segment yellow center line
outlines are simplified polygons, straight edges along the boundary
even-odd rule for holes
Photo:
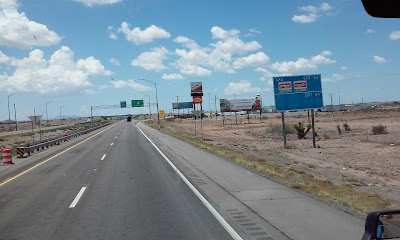
[[[29,172],[43,164],[59,156],[81,144],[91,139],[101,133],[116,125],[113,125],[103,130],[84,140],[76,144],[57,154],[41,162],[36,164],[32,167],[12,177],[11,177],[0,183],[0,187],[1,187],[12,181],[25,174]]]

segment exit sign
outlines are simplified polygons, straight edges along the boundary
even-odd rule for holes
[[[120,107],[122,108],[126,108],[126,101],[120,101]]]
[[[142,100],[131,100],[131,106],[134,107],[144,107],[144,101]]]

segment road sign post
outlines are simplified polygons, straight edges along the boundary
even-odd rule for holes
[[[274,91],[276,110],[282,112],[282,124],[284,125],[284,112],[291,110],[311,110],[312,118],[312,124],[313,146],[315,149],[315,139],[314,110],[323,107],[323,101],[321,81],[321,75],[320,74],[316,75],[287,76],[277,77],[273,77]],[[284,146],[286,147],[286,136],[284,131]],[[283,132],[285,129],[283,125]]]

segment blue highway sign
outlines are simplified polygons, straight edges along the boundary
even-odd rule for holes
[[[172,103],[173,109],[188,109],[193,108],[193,102],[181,102],[177,103]]]
[[[319,74],[317,75],[286,76],[278,77],[273,77],[276,110],[281,111],[298,110],[323,108],[323,101],[321,81],[321,75]]]

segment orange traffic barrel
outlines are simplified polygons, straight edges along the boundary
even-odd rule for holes
[[[15,164],[12,161],[11,149],[9,148],[5,148],[2,150],[3,156],[3,165]]]

